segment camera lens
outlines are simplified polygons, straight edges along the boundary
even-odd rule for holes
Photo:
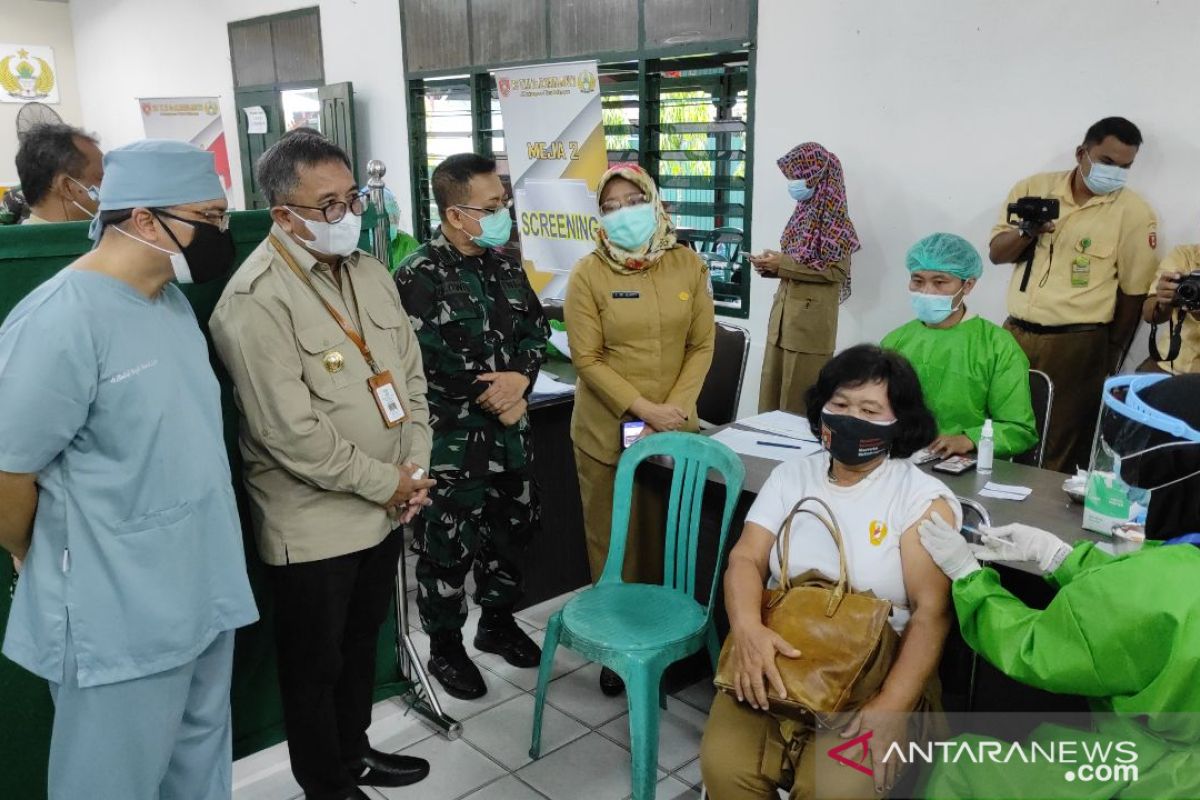
[[[1178,286],[1176,294],[1178,300],[1181,304],[1192,305],[1196,305],[1200,300],[1200,283],[1189,281],[1185,281]]]

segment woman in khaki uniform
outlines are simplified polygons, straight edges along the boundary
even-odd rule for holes
[[[850,296],[850,255],[861,247],[855,229],[848,216],[846,196],[841,164],[836,156],[817,143],[809,142],[795,147],[776,163],[789,182],[788,191],[798,204],[781,237],[782,252],[769,250],[749,258],[761,276],[780,280],[769,318],[759,397],[759,412],[781,409],[803,415],[806,410],[804,396],[835,349],[839,304]]]
[[[626,165],[610,168],[598,185],[602,227],[596,233],[597,249],[574,266],[563,307],[572,360],[578,374],[572,431],[592,578],[600,578],[609,544],[616,466],[621,453],[621,422],[642,419],[648,432],[698,429],[696,400],[711,363],[715,333],[713,304],[706,265],[693,251],[677,244],[674,226],[662,205],[654,181],[638,166]],[[635,490],[623,574],[626,581],[662,582],[664,509],[660,498]],[[607,694],[620,692],[619,677],[602,674],[601,683]]]

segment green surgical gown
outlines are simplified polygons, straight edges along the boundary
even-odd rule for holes
[[[1062,765],[1022,766],[988,764],[943,766],[935,770],[924,797],[1093,797],[1200,798],[1200,592],[1200,549],[1192,545],[1152,546],[1129,555],[1113,556],[1083,542],[1048,579],[1059,591],[1045,610],[1032,609],[1001,586],[997,572],[985,568],[953,584],[953,598],[963,637],[980,655],[1013,679],[1047,691],[1085,696],[1098,717],[1091,733],[1047,725],[1034,732],[1033,739],[1064,738],[1133,741],[1137,748],[1138,780],[1082,783],[1064,781]]]
[[[934,415],[941,435],[964,434],[978,445],[985,418],[993,419],[995,457],[1010,457],[1029,451],[1038,441],[1029,385],[1029,362],[1012,335],[997,325],[979,317],[971,317],[949,329],[934,329],[914,320],[888,334],[881,343],[882,347],[899,352],[911,362],[919,377],[927,404]]]

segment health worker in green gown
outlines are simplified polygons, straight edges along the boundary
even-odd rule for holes
[[[1063,763],[946,763],[935,768],[923,796],[933,798],[1200,798],[1200,606],[1200,436],[1200,374],[1119,376],[1106,381],[1101,426],[1102,445],[1117,459],[1117,472],[1128,485],[1151,491],[1143,549],[1115,557],[1091,541],[1070,546],[1051,533],[1020,524],[981,529],[984,545],[975,552],[959,532],[936,517],[918,528],[922,544],[952,581],[952,595],[965,642],[1011,678],[1046,691],[1085,696],[1096,716],[1090,731],[1043,725],[1032,734],[1032,741],[1128,743],[1110,751],[1104,763],[1110,767],[1133,764],[1137,770],[1096,770],[1067,777]],[[1045,609],[1032,609],[1003,588],[996,570],[981,567],[977,559],[1036,562],[1057,593]]]
[[[977,447],[986,418],[993,421],[994,455],[1008,458],[1030,450],[1038,440],[1030,396],[1028,360],[1011,334],[989,321],[969,313],[965,301],[983,270],[979,253],[966,239],[950,233],[935,233],[918,241],[907,253],[906,265],[910,274],[909,293],[916,319],[889,333],[880,344],[907,357],[918,374],[927,403],[938,424],[939,436],[929,449],[940,456],[971,454]]]

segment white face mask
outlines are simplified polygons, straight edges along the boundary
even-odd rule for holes
[[[99,203],[99,189],[95,186],[88,187],[78,180],[70,176],[66,177],[85,192],[94,203]],[[96,214],[83,206],[73,199],[70,199],[71,204],[85,214],[88,219],[93,219]]]
[[[302,217],[289,207],[284,206],[292,215],[303,222],[314,236],[313,240],[305,240],[293,234],[294,238],[309,250],[324,255],[345,257],[350,255],[357,247],[361,232],[361,217],[355,215],[348,210],[340,221],[336,223],[312,220]]]
[[[185,256],[182,252],[169,250],[146,241],[125,231],[119,227],[113,225],[112,229],[125,236],[154,249],[169,255],[173,272],[178,283],[183,284],[189,284],[194,283],[192,273]]]

